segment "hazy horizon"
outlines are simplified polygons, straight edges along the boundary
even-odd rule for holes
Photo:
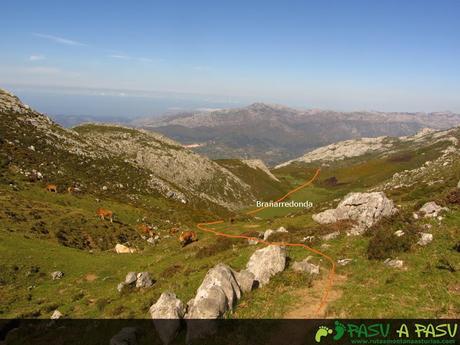
[[[449,110],[460,113],[460,67],[460,24],[456,17],[460,9],[460,3],[455,1],[370,2],[356,1],[320,3],[308,1],[280,3],[251,1],[247,2],[218,3],[207,1],[172,3],[140,1],[134,5],[121,2],[102,3],[85,1],[71,3],[41,2],[7,2],[2,6],[3,19],[0,25],[9,34],[0,36],[0,84],[16,93],[41,111],[55,113],[89,114],[97,116],[142,116],[164,112],[171,108],[188,108],[239,105],[255,102],[276,103],[294,107],[330,109],[339,111],[362,110],[425,112]],[[92,95],[91,90],[121,90],[125,95]],[[137,97],[131,93],[135,90],[163,95]],[[54,89],[54,98],[47,90]]]
[[[366,111],[389,112],[406,112],[410,113],[421,112],[439,112],[450,111],[456,113],[450,109],[415,110],[411,109],[393,109],[385,110],[373,108],[338,108],[311,106],[293,103],[283,103],[279,101],[244,98],[234,98],[216,95],[204,95],[188,93],[183,93],[137,90],[97,89],[71,88],[55,88],[8,84],[0,86],[17,95],[22,101],[35,109],[59,120],[68,117],[78,117],[105,120],[112,122],[128,122],[134,119],[146,117],[157,117],[191,111],[201,111],[245,107],[255,103],[277,104],[301,110],[314,109],[327,110],[341,112]]]

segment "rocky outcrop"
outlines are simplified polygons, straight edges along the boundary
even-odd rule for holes
[[[158,133],[121,126],[100,125],[85,125],[74,128],[93,144],[103,148],[107,151],[132,164],[148,171],[151,175],[151,186],[161,192],[165,197],[174,199],[182,203],[188,203],[191,196],[200,198],[230,209],[236,209],[254,200],[250,186],[227,169],[209,159],[184,148],[178,143]]]
[[[227,265],[220,263],[208,271],[202,283],[198,289],[195,298],[189,302],[189,311],[186,316],[186,318],[193,319],[215,319],[220,317],[229,310],[232,310],[235,303],[241,296],[241,290],[238,284],[233,270]]]
[[[276,233],[288,233],[288,230],[281,226],[277,230],[267,229],[263,234],[263,238],[265,241],[269,239],[270,236]]]
[[[310,163],[316,161],[331,161],[342,160],[348,158],[360,156],[372,152],[380,152],[390,148],[393,146],[391,139],[381,136],[383,137],[371,138],[365,138],[343,141],[319,148],[307,153],[303,156],[294,160],[288,161],[275,167],[278,168],[288,165],[294,162]]]
[[[247,264],[247,270],[253,274],[254,274],[254,278],[258,283],[260,287],[267,284],[272,276],[284,270],[286,265],[286,251],[284,247],[274,245],[270,245],[262,249],[256,250],[250,258]]]
[[[133,272],[129,272],[126,276],[124,281],[118,284],[116,289],[120,292],[121,292],[127,287],[132,286],[130,287],[134,286],[137,288],[149,288],[154,285],[153,284],[154,282],[148,272],[138,272],[140,273]]]
[[[0,113],[9,112],[15,113],[18,114],[25,114],[31,112],[31,108],[29,106],[22,103],[17,96],[14,95],[5,90],[0,88]]]
[[[247,165],[251,168],[255,169],[259,169],[261,170],[272,179],[278,182],[279,182],[279,179],[274,175],[273,175],[263,161],[259,159],[246,159],[242,160],[242,162]]]
[[[433,145],[443,145],[445,148],[438,152],[438,157],[432,160],[427,160],[420,166],[413,169],[409,169],[397,172],[388,180],[383,182],[375,187],[375,190],[390,190],[404,188],[408,188],[417,185],[425,184],[429,186],[436,184],[441,184],[445,182],[442,178],[446,169],[454,169],[453,164],[459,160],[460,155],[458,135],[458,128],[454,128],[449,130],[436,132],[428,132],[418,137],[418,135],[406,138],[405,141],[409,141],[412,149],[426,147],[433,151]]]
[[[166,345],[172,342],[179,332],[181,324],[181,320],[185,314],[185,305],[178,299],[174,293],[170,292],[163,292],[157,302],[150,307],[149,312],[161,340]]]
[[[292,268],[294,271],[312,274],[318,274],[320,273],[320,269],[319,265],[316,265],[309,262],[310,258],[310,257],[307,258],[302,261],[292,263]]]
[[[423,232],[418,235],[420,235],[420,239],[418,240],[417,244],[421,246],[425,246],[430,243],[431,243],[433,239],[433,235],[430,233],[423,233]]]
[[[420,209],[419,212],[420,213],[426,218],[433,218],[438,217],[439,214],[443,211],[447,211],[448,209],[444,207],[442,207],[438,205],[433,201],[425,203]]]
[[[320,213],[313,215],[313,220],[321,224],[325,224],[334,223],[340,220],[352,220],[357,223],[349,232],[349,234],[360,234],[379,221],[381,218],[390,216],[398,212],[392,200],[388,199],[383,192],[372,192],[370,193],[350,193],[341,201],[335,209],[329,209]]]
[[[137,273],[136,285],[134,285],[138,288],[148,288],[152,286],[153,284],[153,282],[148,272],[141,272]]]

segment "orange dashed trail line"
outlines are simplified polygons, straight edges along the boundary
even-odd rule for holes
[[[214,234],[214,235],[228,238],[239,239],[245,239],[255,241],[267,245],[273,245],[293,247],[301,247],[307,250],[323,257],[331,263],[331,268],[328,275],[328,282],[324,291],[318,307],[316,313],[320,314],[322,308],[326,305],[329,293],[332,288],[333,284],[336,266],[335,261],[329,256],[316,249],[301,243],[277,242],[270,242],[254,237],[229,234],[220,232],[207,226],[215,225],[225,223],[224,219],[208,222],[196,224],[197,228],[205,232]],[[320,174],[320,169],[317,169],[313,177],[301,185],[290,191],[276,201],[277,203],[282,201],[294,193],[312,184]],[[268,207],[262,207],[245,213],[248,215],[251,215],[259,212]]]

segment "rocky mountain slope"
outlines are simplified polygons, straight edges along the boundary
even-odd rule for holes
[[[412,136],[394,137],[363,138],[344,141],[325,146],[306,153],[300,157],[275,166],[279,168],[292,164],[307,163],[313,163],[327,165],[328,163],[340,161],[352,158],[356,158],[368,155],[379,155],[387,156],[410,149],[412,150],[441,143],[448,145],[442,153],[441,158],[458,152],[459,138],[458,139],[459,128],[455,128],[443,131],[436,131],[426,128]]]
[[[194,150],[214,158],[259,158],[270,164],[275,164],[300,155],[304,152],[326,145],[340,141],[365,137],[396,136],[412,135],[423,128],[446,129],[460,124],[460,115],[448,112],[424,113],[393,113],[362,111],[352,112],[341,112],[322,110],[299,110],[277,105],[269,105],[261,103],[256,103],[244,108],[229,109],[201,112],[184,113],[159,119],[142,119],[134,121],[134,125],[160,132],[184,144],[196,144]]]
[[[65,188],[73,184],[80,184],[93,191],[116,194],[123,193],[134,198],[139,194],[158,194],[181,203],[197,204],[201,202],[213,204],[220,208],[235,209],[246,205],[254,199],[250,186],[223,167],[206,158],[185,149],[177,143],[159,134],[119,126],[101,125],[85,125],[71,130],[62,128],[47,117],[22,104],[18,98],[5,91],[0,91],[0,113],[1,119],[0,132],[2,140],[2,156],[9,171],[14,170],[25,176],[38,175],[42,179],[51,183],[66,184]]]

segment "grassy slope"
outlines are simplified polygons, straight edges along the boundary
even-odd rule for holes
[[[84,251],[59,245],[53,234],[59,226],[74,227],[76,232],[87,229],[94,237],[121,232],[134,235],[136,221],[141,216],[146,216],[162,230],[167,231],[171,226],[164,219],[170,219],[186,228],[193,227],[195,221],[213,219],[209,214],[179,210],[155,198],[133,202],[108,196],[99,204],[93,195],[76,196],[44,193],[41,185],[17,181],[21,191],[12,191],[8,185],[9,177],[3,180],[0,197],[3,209],[10,208],[16,213],[15,220],[0,212],[1,288],[1,317],[26,316],[47,318],[55,308],[72,317],[147,317],[148,308],[166,289],[171,289],[185,302],[192,298],[207,270],[218,262],[225,262],[237,269],[242,268],[255,248],[243,242],[217,239],[210,235],[200,233],[198,242],[181,249],[175,238],[164,238],[158,246],[149,247],[138,239],[135,243],[147,249],[138,254],[118,255],[109,251]],[[455,267],[459,267],[459,256],[451,248],[459,238],[460,212],[459,207],[450,207],[454,210],[442,224],[433,223],[434,242],[424,248],[414,247],[411,252],[399,255],[406,263],[407,271],[399,271],[384,266],[381,261],[369,261],[365,255],[369,237],[350,238],[343,236],[329,242],[331,246],[323,251],[335,258],[351,257],[355,260],[352,264],[338,268],[338,274],[348,277],[340,287],[343,292],[342,298],[328,306],[328,315],[355,317],[375,316],[384,317],[430,317],[459,315],[460,305],[453,290],[458,282],[458,273],[437,268],[441,259],[445,259]],[[295,200],[311,200],[318,204],[314,210],[267,210],[261,220],[243,221],[231,227],[225,225],[218,227],[228,232],[239,233],[291,225],[293,241],[310,232],[318,230],[311,219],[311,213],[321,206],[320,202],[328,203],[352,190],[362,190],[391,176],[394,172],[416,167],[435,156],[441,147],[433,147],[413,154],[409,160],[399,161],[386,158],[365,157],[324,167],[320,178],[314,185],[293,196]],[[296,274],[288,269],[271,281],[269,285],[245,295],[232,317],[280,317],[291,308],[296,308],[296,291],[312,284],[308,277]],[[452,187],[460,167],[458,162],[453,171],[442,172],[447,185],[430,187],[420,185],[408,191],[397,191],[392,196],[404,209],[413,210],[421,201],[441,198],[444,190]],[[145,271],[151,273],[156,282],[152,289],[141,291],[130,291],[121,295],[115,289],[128,271]],[[283,185],[292,187],[310,178],[314,171],[314,165],[281,168],[276,173]],[[102,223],[94,218],[94,208],[100,205],[106,206],[116,211],[118,223]],[[289,249],[289,255],[294,261],[304,258],[311,253],[301,249]],[[44,221],[51,234],[41,234],[31,230],[38,221]],[[49,274],[55,270],[63,270],[65,275],[61,281],[51,281]],[[332,187],[325,180],[334,175],[340,183]],[[69,219],[86,219],[85,225],[69,223]],[[34,219],[33,209],[40,211],[41,219]],[[323,276],[328,266],[322,261]],[[34,270],[32,266],[39,266],[38,272],[27,273]],[[322,243],[314,243],[318,249]]]
[[[266,173],[259,169],[254,169],[245,164],[241,160],[233,159],[218,159],[220,160],[215,160],[215,162],[231,171],[235,175],[252,187],[253,191],[260,200],[273,200],[286,192],[288,186],[282,184],[269,177]]]

